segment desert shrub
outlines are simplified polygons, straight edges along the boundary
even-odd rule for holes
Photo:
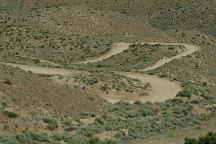
[[[77,134],[83,135],[87,137],[92,137],[94,134],[103,132],[105,130],[105,126],[94,122],[93,124],[86,126],[80,127],[77,132]]]
[[[98,79],[93,77],[89,77],[87,78],[86,78],[82,81],[87,85],[93,85],[98,83]]]
[[[68,132],[70,131],[72,131],[78,128],[74,126],[68,126],[63,129]]]
[[[1,104],[4,108],[5,107],[8,106],[6,102],[2,101]]]
[[[142,104],[139,109],[138,111],[140,114],[141,115],[144,117],[149,116],[151,116],[155,114],[155,110],[150,106],[148,106],[144,104]]]
[[[120,109],[127,110],[127,111],[132,110],[132,106],[127,102],[121,101],[118,103],[117,104]]]
[[[72,118],[68,117],[65,121],[65,125],[68,126],[73,126],[73,122]]]
[[[198,141],[198,140],[191,138],[185,138],[185,144],[200,144]]]
[[[111,140],[106,140],[102,141],[97,138],[93,138],[93,137],[89,139],[85,138],[87,137],[79,136],[77,136],[75,137],[66,144],[116,144],[116,142]]]
[[[168,50],[175,50],[175,47],[169,46]]]
[[[178,93],[177,96],[178,97],[186,97],[190,98],[193,94],[196,94],[200,92],[203,93],[203,90],[198,86],[192,83],[188,82],[185,82],[181,85],[183,86],[183,90]]]
[[[52,118],[43,118],[43,122],[47,123],[49,125],[46,127],[50,130],[54,130],[58,128],[58,124],[56,120]]]
[[[126,117],[131,118],[139,117],[140,116],[138,112],[130,111],[128,113],[127,111]]]
[[[107,92],[108,88],[107,84],[105,84],[99,88],[101,89],[101,90],[105,92],[106,90]]]
[[[60,133],[54,134],[52,138],[56,141],[60,141],[64,140],[65,141],[69,141],[72,137],[69,133],[65,132],[64,133]]]
[[[76,129],[76,128],[73,123],[73,120],[71,118],[67,118],[65,122],[65,126],[66,126],[64,130],[67,131],[71,131]]]
[[[92,101],[95,101],[96,100],[98,96],[96,95],[91,95],[93,96],[89,96],[88,99]]]
[[[169,104],[167,103],[174,105],[172,106],[178,105],[182,105],[183,101],[183,100],[178,98],[174,98],[174,99],[167,100],[166,103]]]
[[[202,85],[203,87],[207,87],[208,85],[208,83],[207,82],[203,82]]]
[[[142,103],[142,102],[138,100],[134,102],[134,104],[139,105],[143,104]]]
[[[18,116],[19,115],[15,113],[10,111],[4,111],[3,114],[8,117],[11,118],[17,118]]]
[[[19,143],[16,139],[15,137],[4,136],[0,136],[0,143],[3,144],[19,144]]]
[[[138,126],[134,127],[130,127],[128,131],[128,135],[133,138],[135,139],[139,138],[143,138],[143,135],[142,128]]]
[[[49,134],[43,133],[24,133],[26,134],[22,134],[13,136],[0,136],[0,143],[3,144],[36,144],[45,143],[49,144],[47,143],[52,143],[48,135]]]
[[[202,92],[200,96],[205,99],[208,100],[212,101],[214,98],[214,96],[212,96],[207,93],[203,92],[203,94]]]
[[[182,97],[188,97],[188,98],[192,96],[192,92],[188,89],[184,89],[186,90],[180,91],[177,95],[177,96]]]
[[[31,141],[42,142],[50,142],[50,140],[48,134],[44,133],[27,133],[25,134],[17,135],[16,138],[20,143],[25,144],[25,143],[27,144],[31,142],[34,143]]]
[[[86,137],[80,135],[72,137],[73,138],[66,143],[68,144],[87,144],[88,140]]]
[[[55,75],[45,74],[37,74],[41,77],[48,77],[48,78],[53,76]]]
[[[7,79],[7,80],[4,81],[4,84],[11,85],[12,85],[12,82],[11,81]]]
[[[95,123],[96,122],[102,125],[106,123],[105,122],[103,118],[99,117],[95,119]]]
[[[216,133],[213,133],[211,132],[209,133],[205,136],[197,138],[199,139],[189,138],[185,138],[185,144],[216,144]]]
[[[160,47],[162,45],[160,44],[155,44],[154,46],[156,47]]]
[[[190,113],[190,109],[186,109],[186,108],[179,106],[174,106],[172,109],[173,114],[180,115],[188,115]]]
[[[119,130],[115,136],[117,139],[123,139],[127,136],[126,135],[125,131],[121,130]]]
[[[13,136],[0,136],[0,143],[3,144],[36,144],[45,143],[47,144],[52,143],[48,135],[49,134],[43,133],[24,133],[26,134],[22,134]]]
[[[112,131],[110,130],[116,131],[120,129],[125,129],[127,127],[127,123],[125,121],[121,120],[113,120],[108,123],[106,123],[105,128],[107,131]]]
[[[100,141],[99,144],[117,144],[117,142],[112,140],[103,140],[105,141]]]

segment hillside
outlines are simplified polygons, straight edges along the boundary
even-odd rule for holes
[[[78,0],[0,0],[0,143],[6,144],[10,143],[19,144],[94,144],[153,143],[180,144],[184,142],[186,131],[193,139],[212,131],[215,131],[216,97],[216,2],[212,0],[203,1],[199,0],[150,0]]]
[[[6,66],[0,65],[0,74],[1,72],[0,81],[1,117],[0,121],[1,125],[1,134],[13,133],[14,134],[26,131],[26,130],[34,132],[39,131],[44,131],[41,127],[45,127],[41,123],[43,118],[48,117],[54,117],[60,120],[60,117],[64,118],[69,116],[74,118],[78,117],[80,113],[84,112],[89,113],[99,114],[105,110],[107,104],[102,100],[98,98],[93,101],[89,99],[91,95],[81,90],[77,89],[72,89],[65,85],[59,85],[53,82],[47,78],[38,76],[28,72],[23,72],[22,70],[15,68],[16,69]],[[18,117],[15,119],[10,119],[10,116],[4,114],[8,112],[14,113]]]

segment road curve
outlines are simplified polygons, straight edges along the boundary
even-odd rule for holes
[[[120,97],[116,97],[111,95],[107,95],[102,98],[105,98],[108,102],[112,103],[115,103],[121,100],[133,103],[138,100],[145,102],[149,101],[150,102],[161,102],[174,98],[179,91],[181,91],[181,87],[179,83],[166,78],[161,78],[157,76],[153,76],[145,74],[130,72],[117,72],[120,73],[120,74],[130,78],[138,79],[143,82],[146,83],[150,83],[152,89],[148,92],[148,96],[136,98],[126,99]],[[198,46],[191,45],[187,44],[175,43],[163,43],[149,42],[145,42],[147,43],[142,43],[140,44],[156,45],[154,44],[169,45],[181,45],[185,47],[185,51],[175,56],[169,58],[165,58],[160,60],[154,64],[144,69],[140,69],[139,71],[146,71],[155,69],[160,67],[167,63],[168,63],[175,59],[179,59],[185,56],[191,55],[192,54],[200,49]],[[18,67],[23,70],[26,71],[31,71],[34,73],[46,74],[55,75],[70,76],[74,71],[66,69],[35,66],[22,65],[16,64],[6,63],[0,62],[0,64],[9,65],[14,67]],[[75,64],[85,64],[98,62],[109,58],[115,55],[117,55],[128,49],[130,45],[130,43],[126,43],[120,42],[118,43],[114,43],[112,48],[107,54],[94,58],[84,61],[78,62]]]
[[[170,62],[175,59],[179,59],[181,58],[192,54],[200,49],[198,46],[190,45],[191,44],[175,43],[161,43],[149,42],[151,43],[146,43],[152,45],[158,44],[165,45],[183,46],[185,47],[185,51],[175,56],[168,58],[164,58],[160,60],[154,64],[146,68],[141,70],[142,71],[147,71],[156,69],[164,65],[165,64]],[[144,44],[143,42],[142,44]]]
[[[117,43],[113,43],[112,49],[105,54],[101,56],[94,58],[89,59],[84,61],[77,62],[74,64],[82,64],[95,63],[101,61],[102,61],[111,57],[115,55],[119,54],[128,49],[130,44],[129,43],[119,42],[115,42]]]
[[[169,99],[170,99],[174,98],[179,91],[181,91],[181,88],[180,83],[156,76],[146,74],[129,72],[120,72],[120,74],[129,78],[136,79],[137,79],[144,83],[150,83],[151,88],[152,89],[148,90],[148,96],[133,97],[125,99],[123,98],[125,97],[116,97],[111,95],[109,96],[104,96],[104,98],[108,101],[113,104],[119,102],[120,100],[130,102],[128,103],[133,103],[137,101],[140,101],[144,103],[147,102],[163,102]]]

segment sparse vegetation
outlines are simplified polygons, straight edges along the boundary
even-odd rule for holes
[[[10,143],[17,144],[27,144],[30,143],[28,144],[36,143],[34,144],[45,143],[51,143],[50,139],[48,135],[44,133],[25,133],[27,134],[22,134],[14,136],[0,136],[0,143],[6,144]]]
[[[83,79],[83,83],[85,83],[87,85],[93,85],[98,83],[98,79],[93,77],[88,77]]]
[[[212,132],[208,133],[206,136],[200,137],[199,138],[199,139],[190,138],[186,138],[185,140],[185,144],[215,144],[216,142],[216,134]]]
[[[146,44],[142,45],[138,44],[130,45],[130,48],[122,53],[118,55],[112,57],[108,59],[101,62],[95,63],[97,64],[92,64],[93,66],[103,68],[105,69],[122,70],[120,71],[124,70],[128,71],[134,69],[143,69],[148,66],[152,64],[157,62],[160,59],[164,57],[169,57],[177,55],[179,52],[184,50],[184,47],[178,46],[173,46],[171,50],[170,47],[172,46],[154,45],[150,45]]]
[[[70,76],[42,74],[36,74],[30,71],[26,72],[17,68],[0,64],[0,143],[7,144],[55,144],[59,143],[76,144],[106,144],[127,143],[138,139],[142,141],[150,137],[167,135],[175,139],[175,134],[166,134],[170,132],[175,132],[182,128],[188,128],[195,127],[194,131],[198,130],[201,124],[210,118],[214,120],[216,111],[216,67],[215,63],[216,45],[216,13],[215,9],[216,5],[214,0],[203,1],[199,0],[184,0],[180,1],[166,0],[137,1],[113,0],[42,0],[16,1],[1,0],[0,5],[0,62],[27,65],[66,69],[73,69]],[[165,64],[161,67],[142,73],[158,76],[163,79],[174,80],[182,83],[182,89],[175,98],[165,102],[155,103],[137,101],[133,104],[121,101],[112,105],[101,98],[116,95],[128,98],[143,97],[148,95],[147,91],[154,92],[150,84],[120,75],[117,71],[122,72],[126,71],[141,72],[137,71],[151,65],[164,57],[171,57],[185,50],[183,46],[155,44],[156,45],[140,44],[141,41],[150,42],[167,42],[191,44],[200,47],[200,51]],[[113,42],[124,42],[131,43],[130,48],[119,54],[102,61],[91,64],[74,64],[80,61],[94,58],[105,54],[112,48]],[[185,144],[204,144],[215,143],[215,133],[211,133],[198,139],[190,138],[185,138]],[[90,122],[86,124],[83,119]]]
[[[183,90],[176,95],[179,97],[188,97],[188,98],[192,97],[193,94],[196,94],[200,92],[200,93],[204,93],[204,91],[198,86],[189,82],[185,82],[182,84]]]
[[[47,123],[49,125],[46,127],[50,130],[56,130],[58,128],[58,124],[56,120],[52,118],[43,118],[43,122]]]

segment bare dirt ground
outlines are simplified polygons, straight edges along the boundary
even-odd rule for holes
[[[119,73],[127,77],[137,79],[143,82],[148,83],[150,84],[151,88],[152,89],[148,92],[148,96],[142,97],[132,97],[126,98],[123,96],[119,96],[111,95],[101,96],[104,98],[109,102],[111,103],[115,103],[122,100],[125,101],[132,103],[138,100],[145,102],[149,101],[150,102],[162,102],[168,99],[174,98],[176,95],[181,89],[181,87],[179,83],[172,81],[168,79],[158,77],[145,74],[131,72],[125,73],[126,72],[121,72]],[[141,70],[139,71],[146,71],[155,69],[160,67],[170,62],[175,59],[179,59],[186,56],[190,55],[199,50],[199,47],[187,44],[173,43],[163,43],[149,42],[147,43],[142,43],[144,44],[148,44],[153,45],[157,44],[164,45],[182,45],[186,48],[185,51],[173,57],[161,59],[161,60],[151,66]],[[18,67],[25,71],[31,71],[34,73],[53,75],[55,75],[70,76],[74,71],[66,69],[56,68],[52,68],[36,66],[31,66],[15,64],[5,63],[0,63],[2,64],[11,65],[9,66]],[[76,63],[78,64],[84,64],[97,62],[109,58],[122,52],[128,49],[130,44],[129,43],[125,43],[119,42],[121,43],[114,43],[112,49],[106,54],[99,57],[93,58],[89,60],[88,60]]]

